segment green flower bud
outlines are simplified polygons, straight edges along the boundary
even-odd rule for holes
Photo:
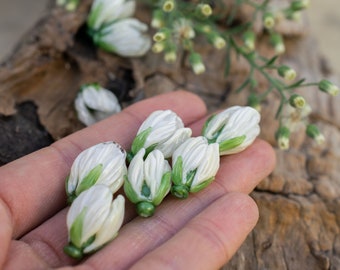
[[[319,145],[324,143],[325,142],[325,138],[324,137],[321,133],[317,126],[312,124],[308,124],[306,130],[306,134],[317,142]]]
[[[308,0],[295,0],[291,2],[290,9],[293,11],[299,11],[305,9],[309,7],[310,1]]]
[[[264,13],[263,18],[263,24],[266,29],[272,29],[274,27],[275,23],[275,18],[273,14],[274,13],[269,12],[265,12],[267,13]]]
[[[164,1],[162,8],[164,12],[169,12],[173,11],[173,10],[175,7],[175,1],[173,0],[168,0]]]
[[[208,4],[199,4],[197,7],[197,8],[202,15],[206,17],[209,17],[212,13],[212,9],[210,5]]]
[[[163,29],[154,34],[153,39],[156,42],[161,42],[169,38],[170,33],[169,29]]]
[[[261,111],[261,106],[259,97],[255,94],[251,93],[248,97],[247,101],[247,105],[253,108],[259,112]]]
[[[205,67],[202,61],[200,54],[196,53],[191,53],[189,56],[189,61],[195,74],[201,74],[205,72]]]
[[[155,10],[154,10],[152,15],[151,26],[154,28],[159,29],[163,27],[164,25],[164,14],[162,10],[158,9],[157,9]]]
[[[295,70],[285,65],[280,66],[277,70],[279,75],[283,78],[288,81],[291,81],[295,79],[297,74]]]
[[[296,94],[292,94],[294,95],[291,95],[289,99],[289,103],[292,107],[296,108],[301,109],[305,107],[306,103],[305,99],[300,95]]]
[[[331,82],[327,80],[324,79],[319,82],[318,86],[320,90],[329,94],[333,96],[335,96],[339,94],[339,88]]]
[[[211,32],[207,34],[207,36],[208,40],[213,44],[216,49],[221,49],[225,47],[226,46],[226,42],[224,38],[220,36],[217,32]]]
[[[280,34],[276,33],[272,33],[270,37],[270,41],[273,46],[276,53],[279,54],[283,54],[285,51],[285,47],[282,36]]]
[[[251,52],[255,50],[255,33],[252,31],[246,31],[243,35],[243,39],[245,47]]]
[[[285,150],[289,149],[289,145],[290,131],[287,127],[283,126],[280,126],[275,135],[275,137],[277,141],[278,145],[280,149]]]
[[[154,53],[161,53],[163,50],[164,52],[165,46],[164,42],[158,42],[154,44],[153,43],[152,50]]]

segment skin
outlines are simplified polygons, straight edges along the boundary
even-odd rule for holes
[[[0,241],[1,245],[0,262],[0,269],[46,269],[51,268],[72,269],[217,269],[228,262],[257,222],[259,214],[256,204],[248,195],[262,179],[272,171],[275,165],[275,156],[271,147],[265,141],[257,140],[247,149],[241,153],[221,158],[221,166],[214,182],[204,190],[190,195],[188,199],[181,200],[168,196],[156,210],[155,215],[149,218],[136,217],[133,205],[127,203],[124,225],[116,239],[94,254],[85,258],[80,262],[72,259],[63,253],[63,248],[67,243],[66,215],[67,211],[65,188],[65,179],[76,156],[83,150],[97,143],[113,140],[122,145],[125,149],[129,149],[131,142],[143,120],[152,112],[159,109],[172,109],[182,118],[186,126],[192,127],[194,135],[198,135],[206,118],[206,108],[202,100],[190,93],[183,91],[178,91],[145,100],[128,107],[124,111],[90,127],[84,129],[60,140],[48,147],[26,156],[0,168]]]

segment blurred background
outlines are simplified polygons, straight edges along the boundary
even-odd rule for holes
[[[4,57],[10,53],[13,47],[24,33],[30,29],[45,13],[47,4],[49,0],[0,0],[0,62]],[[311,32],[325,57],[330,60],[330,66],[333,68],[337,75],[340,75],[340,52],[339,48],[340,40],[340,0],[311,0],[311,4],[307,12],[311,27]]]

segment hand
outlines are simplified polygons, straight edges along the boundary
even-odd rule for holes
[[[193,129],[193,134],[198,136],[205,118],[206,109],[202,101],[196,96],[188,92],[178,91],[145,100],[129,107],[122,112],[90,127],[84,129],[60,140],[50,146],[15,161],[0,168],[0,241],[1,245],[0,266],[6,269],[42,269],[67,266],[62,269],[69,269],[72,264],[78,269],[217,269],[228,261],[256,224],[258,217],[258,210],[256,204],[248,195],[260,181],[270,173],[275,163],[275,157],[270,146],[261,140],[256,140],[253,145],[241,153],[221,158],[221,166],[214,182],[204,190],[190,195],[188,199],[181,200],[168,196],[157,209],[153,217],[145,219],[136,216],[133,205],[127,204],[125,223],[116,239],[96,253],[78,262],[63,254],[63,247],[67,244],[65,179],[76,156],[83,150],[100,142],[114,140],[128,150],[141,122],[153,111],[160,109],[172,109],[182,118],[185,124]]]

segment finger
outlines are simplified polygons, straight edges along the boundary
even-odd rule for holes
[[[270,173],[274,165],[273,161],[266,163],[265,160],[273,160],[273,150],[268,144],[259,140],[246,150],[238,154],[228,157],[229,162],[224,161],[214,182],[207,188],[195,194],[191,194],[187,200],[180,200],[170,197],[166,200],[157,208],[154,217],[147,219],[137,218],[132,222],[125,225],[122,229],[119,236],[112,243],[96,254],[92,256],[85,262],[98,269],[105,269],[105,266],[114,265],[118,269],[124,269],[129,267],[131,263],[135,262],[152,250],[166,241],[192,218],[199,213],[212,202],[230,191],[250,192],[260,181]],[[234,165],[241,167],[235,170]],[[115,253],[115,258],[109,255]],[[261,155],[255,156],[260,151]],[[125,252],[129,250],[132,252]]]
[[[258,210],[256,204],[249,196],[239,193],[230,193],[223,196],[214,202],[186,225],[168,241],[153,251],[149,253],[129,269],[179,269],[218,269],[228,261],[240,246],[248,234],[254,227],[258,219]]]
[[[75,157],[84,149],[97,143],[109,140],[115,140],[124,147],[128,148],[141,122],[153,111],[159,109],[172,109],[188,124],[196,119],[200,118],[207,112],[204,103],[196,96],[188,92],[179,91],[154,97],[131,106],[119,114],[113,116],[108,119],[88,128],[84,129],[57,142],[51,146],[13,162],[1,168],[0,171],[2,178],[0,185],[0,198],[1,198],[11,214],[14,227],[14,237],[18,237],[55,213],[65,205],[64,179],[69,172],[70,167]]]
[[[64,209],[40,226],[19,240],[13,240],[8,251],[4,267],[4,269],[49,269],[67,264],[72,264],[76,263],[63,253],[63,248],[67,242],[66,213],[68,209]],[[29,263],[27,266],[28,259],[29,257]]]
[[[270,145],[264,141],[256,139],[253,144],[244,151],[238,154],[221,157],[220,164],[220,169],[217,176],[222,177],[227,174],[230,176],[222,182],[217,181],[212,183],[219,185],[219,188],[223,188],[226,192],[232,192],[232,191],[245,193],[249,193],[274,169],[276,162],[276,157],[275,153]],[[247,155],[247,164],[241,159],[243,155]]]

